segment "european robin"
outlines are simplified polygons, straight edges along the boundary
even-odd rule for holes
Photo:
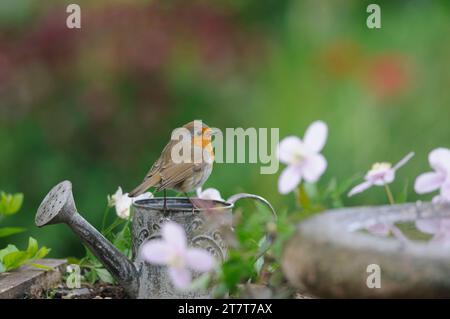
[[[175,146],[179,148],[181,141],[173,139],[166,145],[157,161],[153,165],[145,177],[142,183],[129,193],[129,197],[135,197],[143,193],[151,187],[155,187],[156,192],[164,190],[164,199],[165,197],[167,188],[179,192],[188,193],[202,186],[211,174],[213,166],[214,157],[214,153],[212,145],[212,136],[216,131],[200,121],[192,121],[183,126],[186,138],[189,142],[186,147],[190,149],[190,156],[184,157],[182,161],[178,158],[174,161],[172,151]],[[164,200],[164,208],[166,208],[166,201]]]

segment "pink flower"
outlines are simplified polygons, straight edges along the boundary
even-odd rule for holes
[[[445,148],[438,148],[429,153],[429,161],[430,165],[434,170],[433,172],[423,173],[416,178],[415,185],[415,191],[419,194],[427,193],[439,190],[441,193],[433,198],[433,202],[450,202],[450,150]]]
[[[303,141],[299,138],[294,136],[290,136],[283,139],[278,146],[278,157],[281,163],[288,165],[280,175],[278,183],[278,189],[281,194],[287,194],[296,188],[302,180],[302,178],[311,183],[317,182],[326,169],[327,165],[327,161],[320,153],[326,143],[328,131],[327,125],[321,121],[316,121],[309,126],[305,133]]]
[[[414,156],[413,151],[407,155],[395,165],[393,166],[389,163],[385,162],[379,163],[375,163],[369,171],[364,178],[365,180],[364,182],[352,188],[348,195],[350,197],[356,194],[360,193],[373,186],[383,186],[389,184],[393,182],[395,178],[395,174],[398,169],[404,165]]]
[[[366,227],[367,231],[372,234],[378,236],[383,237],[387,237],[392,233],[393,236],[399,240],[405,242],[409,241],[408,240],[403,234],[400,229],[397,228],[394,224],[390,223],[379,223]]]
[[[221,196],[220,192],[217,189],[213,188],[208,188],[203,191],[201,187],[196,190],[197,196],[200,199],[207,200],[211,200],[224,201],[224,200]]]
[[[141,251],[141,255],[144,260],[155,265],[164,265],[168,267],[168,272],[172,282],[177,289],[186,289],[191,282],[192,276],[191,271],[202,272],[207,272],[213,269],[215,264],[214,258],[205,250],[197,248],[188,248],[187,245],[186,235],[183,228],[178,224],[174,222],[168,222],[163,225],[161,230],[162,240],[151,240],[144,244]]]
[[[433,218],[431,219],[425,219],[417,220],[415,224],[417,228],[421,231],[425,233],[432,234],[434,235],[431,242],[442,244],[450,244],[450,218]]]

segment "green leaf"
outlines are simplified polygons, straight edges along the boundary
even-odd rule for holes
[[[0,250],[0,262],[2,265],[0,273],[1,272],[12,270],[26,264],[30,264],[34,259],[40,259],[44,257],[49,253],[50,249],[42,246],[39,250],[37,242],[34,238],[30,237],[28,245],[27,250],[21,251],[17,249],[14,245],[9,245],[4,249]]]
[[[67,257],[66,260],[67,258],[67,263],[70,264],[74,264],[79,265],[81,262],[81,260],[75,257]]]
[[[87,282],[91,283],[89,284],[95,284],[98,279],[98,275],[95,269],[90,269],[92,270],[89,270],[85,273],[84,278],[86,278]]]
[[[255,270],[257,273],[259,275],[264,264],[264,256],[261,256],[261,257],[257,259],[254,265],[255,269]]]
[[[45,247],[41,247],[36,254],[33,259],[41,259],[48,255],[51,250],[51,249],[48,248],[44,246]]]
[[[112,276],[106,269],[102,268],[96,268],[95,270],[97,274],[101,281],[105,282],[106,283],[110,283],[110,284],[114,283],[114,279]]]
[[[223,282],[230,291],[230,292],[234,292],[237,288],[237,284],[241,282],[241,280],[253,277],[256,273],[254,269],[254,263],[253,258],[247,258],[236,251],[231,251],[228,260],[223,263],[221,268],[222,274],[222,278]]]
[[[3,192],[0,195],[0,214],[2,214],[6,216],[12,215],[18,212],[20,209],[22,205],[23,201],[23,194],[21,193],[13,194],[7,194]]]
[[[1,250],[0,251],[0,262],[2,262],[5,255],[6,255],[13,252],[19,251],[17,247],[13,245],[10,244],[5,248]]]
[[[3,261],[3,265],[5,266],[6,270],[7,271],[18,268],[19,267],[25,263],[28,258],[28,255],[26,251],[17,251],[8,254],[4,256]]]
[[[20,233],[26,230],[25,228],[21,227],[2,227],[4,228],[0,228],[0,238],[9,236]]]
[[[29,237],[29,241],[27,250],[26,251],[28,255],[30,258],[36,255],[36,254],[38,250],[38,244],[35,238]]]
[[[209,273],[204,273],[197,278],[192,281],[187,290],[192,291],[201,291],[206,289],[210,283],[211,281],[211,274]]]
[[[114,246],[119,249],[122,253],[126,254],[130,251],[132,243],[130,227],[127,226],[129,225],[125,225],[123,229],[116,235],[114,237],[113,241],[112,241]]]

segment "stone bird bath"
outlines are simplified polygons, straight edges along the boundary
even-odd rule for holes
[[[139,249],[144,242],[159,237],[159,230],[161,225],[169,219],[182,225],[185,229],[189,245],[206,249],[219,261],[223,261],[227,253],[227,246],[223,238],[223,227],[217,223],[209,223],[211,216],[217,216],[231,219],[232,209],[237,200],[245,198],[251,198],[261,201],[270,208],[273,214],[275,214],[273,207],[264,199],[256,195],[248,194],[238,194],[231,197],[225,202],[195,199],[196,206],[205,207],[204,209],[194,208],[188,198],[167,198],[167,210],[163,212],[163,198],[156,198],[136,201],[134,205],[135,211],[132,222],[133,262],[127,258],[77,212],[72,193],[72,184],[68,181],[63,181],[54,187],[46,196],[38,209],[35,220],[36,225],[40,227],[51,224],[66,223],[82,241],[103,264],[108,271],[114,276],[120,285],[124,287],[128,295],[132,298],[188,298],[211,297],[210,292],[198,293],[180,292],[174,289],[168,278],[165,267],[151,265],[142,261],[139,257]]]
[[[423,241],[400,241],[396,239],[379,237],[360,231],[369,226],[380,223],[393,223],[412,222],[419,219],[440,218],[450,218],[450,205],[435,205],[426,203],[386,206],[347,208],[326,212],[303,222],[298,227],[297,232],[289,241],[285,247],[283,257],[283,271],[292,285],[321,297],[346,298],[450,298],[450,247],[428,243]],[[366,283],[368,275],[367,267],[372,264],[380,265],[381,288],[369,288]]]

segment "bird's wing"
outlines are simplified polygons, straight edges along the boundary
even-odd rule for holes
[[[152,166],[148,172],[145,176],[143,182],[130,192],[129,195],[131,197],[135,197],[145,192],[149,188],[155,186],[160,182],[161,178],[159,173],[164,166],[167,165],[168,159],[171,157],[167,157],[166,154],[169,153],[173,143],[170,141],[163,150],[160,156],[156,162]]]
[[[157,191],[168,188],[172,188],[193,174],[194,169],[196,168],[198,164],[192,163],[180,163],[176,164],[172,162],[171,164],[163,168],[159,173],[161,180],[158,186]]]
[[[165,147],[161,153],[160,157],[158,159],[152,166],[146,175],[144,179],[145,182],[145,180],[150,178],[162,169],[169,161],[170,157],[168,157],[167,154],[170,156],[170,151],[173,145],[173,141],[171,140]]]

